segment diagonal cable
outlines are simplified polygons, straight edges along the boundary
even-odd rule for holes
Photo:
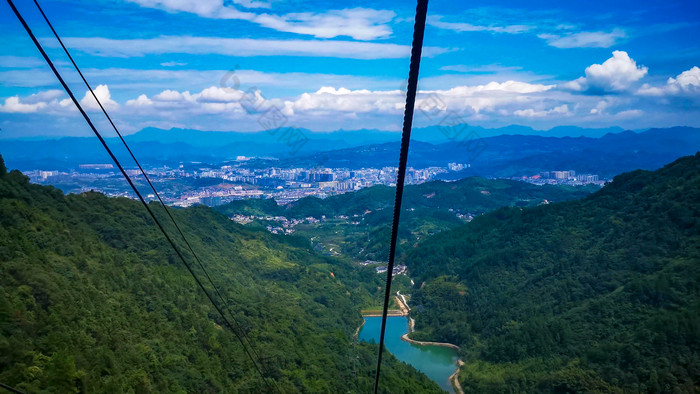
[[[272,392],[272,387],[266,378],[245,344],[243,339],[227,318],[224,312],[214,300],[194,271],[175,244],[149,206],[108,145],[78,101],[71,90],[63,79],[53,63],[14,4],[13,0],[7,0],[14,13],[49,66],[58,80],[90,127],[133,190],[152,218],[171,246],[182,261],[199,286],[230,329],[242,344],[246,353],[267,386]]]
[[[420,64],[426,20],[428,0],[418,0],[417,3],[411,56],[405,109],[396,189],[388,265],[380,335],[379,349],[375,379],[374,394],[378,392],[381,364],[384,345],[388,308],[390,298],[392,278],[395,256],[401,207],[411,132],[412,127]]]
[[[101,110],[116,133],[143,176],[159,201],[168,216],[173,223],[177,231],[184,241],[189,251],[193,255],[199,266],[204,273],[206,278],[213,288],[231,317],[236,327],[243,336],[251,350],[259,361],[260,357],[252,345],[250,340],[231,310],[226,300],[214,283],[197,254],[196,254],[187,238],[184,234],[179,225],[162,199],[160,195],[140,163],[137,159],[115,124],[94,92],[94,91],[60,37],[40,5],[37,0],[34,0],[34,3],[57,40],[94,99],[98,104]]]

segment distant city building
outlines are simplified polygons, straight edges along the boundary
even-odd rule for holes
[[[80,167],[78,168],[85,169],[112,169],[114,165],[110,164],[82,164],[78,166]]]
[[[448,163],[448,169],[451,171],[460,171],[470,167],[472,165],[468,164]]]
[[[551,173],[551,177],[555,179],[568,179],[569,177],[569,171],[552,171]]]
[[[598,175],[592,174],[580,174],[576,176],[577,181],[578,181],[586,183],[591,183],[599,181],[599,179]]]

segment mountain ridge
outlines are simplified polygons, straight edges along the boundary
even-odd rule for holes
[[[670,392],[674,390],[693,392],[700,384],[700,230],[700,152],[677,160],[656,171],[637,170],[619,175],[601,190],[581,199],[529,208],[503,208],[481,216],[466,225],[424,239],[401,260],[417,282],[412,295],[417,340],[436,340],[461,345],[466,364],[458,378],[466,390],[477,392],[501,392],[515,387],[526,392]]]
[[[27,392],[265,392],[269,391],[231,331],[213,308],[139,202],[125,198],[110,198],[95,192],[67,195],[52,187],[31,184],[26,176],[15,170],[8,173],[0,156],[0,382]],[[171,211],[231,308],[237,329],[246,334],[256,351],[254,357],[265,375],[284,392],[371,392],[376,350],[371,344],[355,343],[352,338],[361,321],[360,304],[373,297],[381,283],[373,271],[317,255],[303,238],[278,236],[239,225],[209,208],[199,206]],[[425,376],[388,354],[381,383],[384,393],[395,387],[406,394],[415,389],[438,393],[443,391]],[[161,208],[154,202],[151,206],[170,234],[176,233]],[[185,250],[179,237],[172,237],[180,249]],[[193,263],[195,273],[203,279],[203,272]]]

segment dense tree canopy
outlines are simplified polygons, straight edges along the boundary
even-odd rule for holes
[[[412,298],[417,331],[413,338],[445,341],[460,344],[466,364],[460,375],[461,384],[470,392],[696,392],[700,385],[700,154],[679,160],[655,172],[639,171],[618,175],[610,185],[582,200],[529,208],[503,208],[482,216],[459,228],[433,236],[418,245],[405,259],[417,285]]]
[[[283,216],[298,219],[311,216],[318,219],[325,216],[326,220],[318,224],[297,226],[296,231],[300,235],[318,242],[319,249],[340,251],[344,255],[356,259],[385,260],[388,253],[395,189],[387,186],[380,185],[323,199],[312,196],[281,206],[271,199],[255,199],[235,201],[216,208],[227,215]],[[539,186],[517,181],[471,177],[453,182],[435,181],[406,187],[403,199],[398,254],[402,255],[419,240],[427,236],[462,225],[465,221],[456,215],[475,216],[506,206],[535,206],[546,201],[562,201],[581,198],[600,188],[590,185],[577,187],[556,185]],[[275,224],[257,220],[257,224]],[[342,215],[348,219],[337,219]]]
[[[268,392],[240,344],[200,290],[140,204],[127,198],[109,198],[94,192],[66,196],[55,188],[30,184],[20,172],[0,173],[0,382],[31,392]],[[307,241],[299,237],[276,236],[263,231],[244,228],[206,206],[172,211],[233,311],[235,318],[251,341],[266,375],[285,392],[369,392],[373,386],[376,346],[353,343],[352,337],[361,322],[360,308],[381,283],[373,272],[316,254]],[[383,370],[382,389],[386,392],[441,392],[436,383],[390,356]],[[152,204],[158,215],[164,218],[163,208]],[[171,225],[166,226],[171,234],[176,234]]]

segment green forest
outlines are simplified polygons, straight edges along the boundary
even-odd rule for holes
[[[700,391],[700,153],[678,160],[657,171],[636,171],[619,175],[608,186],[581,200],[527,208],[516,207],[502,208],[479,217],[464,226],[427,238],[403,258],[416,282],[412,302],[417,331],[412,338],[460,344],[464,365],[458,379],[467,392],[481,393],[528,392],[629,392],[672,393]]]
[[[603,188],[540,187],[512,181],[471,178],[452,183],[436,182],[406,187],[398,263],[407,264],[415,287],[404,277],[397,277],[396,287],[411,295],[411,315],[417,320],[412,339],[459,344],[464,364],[458,378],[464,390],[472,393],[533,392],[698,392],[700,384],[700,156],[679,159],[656,172],[637,171],[620,175]],[[0,158],[0,382],[28,392],[270,392],[237,339],[206,298],[139,202],[126,198],[110,198],[95,192],[65,195],[56,188],[31,184],[19,171],[8,172]],[[171,210],[230,307],[241,331],[249,337],[268,383],[285,392],[372,392],[377,345],[355,342],[354,335],[362,321],[360,309],[379,307],[385,277],[348,259],[323,255],[319,240],[341,247],[348,257],[386,258],[393,188],[375,187],[326,199],[306,198],[282,207],[271,200],[237,202],[213,209],[202,206]],[[380,391],[395,393],[441,392],[440,388],[423,374],[385,353]],[[240,225],[227,218],[233,214],[328,217],[324,223],[301,226],[294,235],[272,235],[259,223]],[[188,260],[194,262],[160,204],[150,205]],[[456,217],[456,212],[475,216],[469,224]]]
[[[236,338],[206,298],[139,202],[125,198],[110,198],[95,192],[67,196],[55,188],[31,184],[26,176],[17,171],[8,172],[0,158],[0,382],[27,392],[164,392],[231,393],[270,392]],[[270,384],[285,392],[370,392],[373,386],[377,346],[353,341],[354,332],[361,323],[360,305],[372,304],[383,282],[370,270],[317,254],[305,238],[274,235],[259,229],[240,226],[212,209],[199,206],[172,211],[177,219],[254,348],[260,366]],[[436,384],[407,365],[386,354],[382,375],[382,393],[442,392]],[[164,223],[168,223],[162,206],[150,204]],[[165,227],[173,237],[176,230],[169,224]]]
[[[379,185],[364,189],[323,199],[315,197],[306,197],[283,206],[278,205],[273,199],[255,199],[235,201],[215,209],[227,215],[281,216],[299,219],[310,217],[327,218],[319,223],[296,226],[296,234],[312,240],[318,251],[330,252],[331,247],[335,253],[356,260],[370,260],[385,261],[388,255],[395,188]],[[547,185],[539,186],[511,180],[471,177],[454,182],[435,181],[406,187],[402,204],[401,225],[399,229],[399,239],[398,256],[404,255],[417,241],[428,236],[463,225],[467,219],[460,219],[457,214],[473,217],[506,206],[535,206],[547,202],[582,198],[600,188],[593,185],[575,187]],[[254,224],[260,225],[275,224],[264,220],[256,220]]]

